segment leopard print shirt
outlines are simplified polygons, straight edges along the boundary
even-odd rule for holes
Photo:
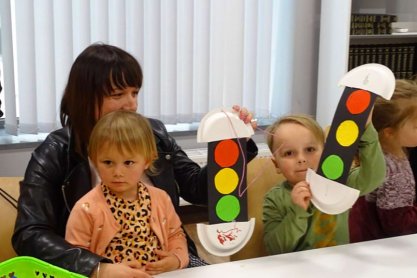
[[[110,191],[106,185],[102,184],[102,188],[107,204],[108,204],[115,219],[121,228],[106,248],[104,256],[110,259],[115,263],[131,261],[137,261],[143,265],[149,262],[154,262],[159,259],[153,250],[157,249],[161,250],[161,246],[159,240],[152,230],[150,225],[151,205],[150,195],[144,183],[138,182],[138,199],[134,201],[128,201],[118,197]]]

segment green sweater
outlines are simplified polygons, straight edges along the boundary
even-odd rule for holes
[[[307,211],[292,203],[291,196],[291,187],[287,181],[271,189],[265,196],[263,207],[264,241],[267,251],[271,254],[277,254],[312,249],[321,247],[332,246],[349,243],[348,215],[349,211],[336,215],[330,215],[320,212],[311,202]],[[354,168],[349,174],[347,185],[361,191],[361,195],[367,194],[383,183],[385,176],[385,160],[378,139],[378,134],[371,123],[366,129],[361,138],[359,144],[359,151],[360,167]]]

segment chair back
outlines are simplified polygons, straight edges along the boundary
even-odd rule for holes
[[[19,195],[20,181],[24,179],[21,177],[0,177],[0,244],[0,263],[6,260],[16,256],[16,254],[12,246],[11,242],[11,238],[14,230],[15,222],[17,214],[17,201]]]
[[[274,186],[280,183],[284,180],[284,177],[276,172],[275,166],[269,157],[265,157],[253,159],[247,166],[247,180],[248,218],[255,218],[255,224],[254,231],[251,238],[245,246],[238,252],[230,256],[231,261],[260,257],[268,255],[267,254],[264,247],[263,238],[263,225],[262,220],[263,200],[266,193]]]

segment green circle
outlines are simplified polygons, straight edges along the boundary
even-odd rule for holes
[[[223,221],[228,222],[235,220],[238,215],[240,212],[240,204],[238,198],[232,195],[228,195],[221,197],[217,203],[216,208],[216,213],[219,218]]]
[[[338,179],[343,173],[344,167],[344,163],[342,159],[337,155],[329,155],[323,162],[321,168],[325,177],[329,179],[334,180]]]

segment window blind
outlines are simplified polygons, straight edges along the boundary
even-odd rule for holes
[[[277,59],[276,46],[291,43],[291,41],[276,41],[284,36],[277,36],[277,19],[285,14],[276,1],[267,0],[70,0],[0,0],[4,89],[5,99],[5,129],[9,134],[48,132],[59,127],[59,105],[72,62],[85,47],[94,42],[102,42],[119,46],[134,55],[142,65],[144,73],[144,82],[140,94],[138,111],[146,116],[162,120],[166,124],[198,122],[209,110],[220,107],[231,107],[234,103],[247,107],[256,114],[258,120],[267,119],[286,112],[280,105],[270,105],[279,98],[288,99],[291,90],[274,95],[274,89],[282,87],[282,81],[274,74],[286,67]]]

